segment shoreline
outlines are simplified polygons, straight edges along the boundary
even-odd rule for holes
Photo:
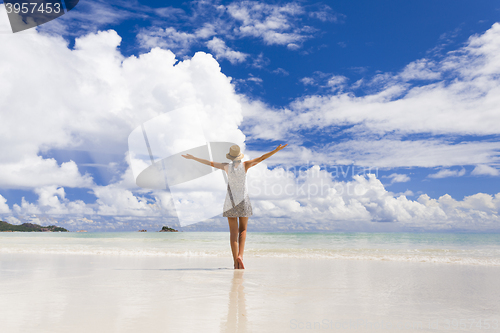
[[[445,237],[441,235],[425,236],[408,234],[404,235],[376,234],[336,234],[332,235],[248,233],[245,251],[245,258],[283,258],[340,260],[394,262],[414,262],[423,264],[463,265],[500,267],[500,237],[496,235],[449,235]],[[226,258],[231,256],[227,233],[144,233],[130,232],[128,233],[47,233],[42,234],[26,233],[5,233],[0,235],[0,254],[22,253],[29,254],[78,254],[90,256],[102,256],[157,257],[162,258],[173,257]]]

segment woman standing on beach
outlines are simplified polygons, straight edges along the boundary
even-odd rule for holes
[[[247,190],[246,181],[246,173],[250,167],[254,166],[286,147],[287,145],[280,145],[272,151],[252,160],[241,162],[244,154],[240,152],[240,147],[236,145],[231,146],[229,152],[226,157],[232,161],[231,163],[221,163],[213,162],[195,157],[189,154],[181,155],[185,158],[192,159],[199,162],[225,171],[228,176],[228,187],[224,207],[223,217],[227,217],[230,231],[230,241],[234,264],[234,269],[244,269],[243,258],[244,247],[245,243],[248,218],[253,214],[251,205]]]

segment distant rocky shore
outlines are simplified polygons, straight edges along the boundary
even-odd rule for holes
[[[20,225],[13,225],[7,222],[0,221],[0,232],[68,232],[68,230],[64,228],[53,225],[47,226],[41,226],[36,224],[28,223],[24,223]]]
[[[167,226],[163,226],[162,230],[158,231],[161,232],[178,232],[178,230],[176,230]]]
[[[30,223],[24,223],[20,225],[14,225],[4,221],[0,221],[0,232],[69,232],[67,229],[53,225],[45,226],[41,226],[36,224]],[[171,228],[167,226],[163,226],[159,232],[178,232],[178,230]],[[87,232],[87,230],[79,230],[76,232]],[[148,232],[144,229],[139,230],[139,232]]]

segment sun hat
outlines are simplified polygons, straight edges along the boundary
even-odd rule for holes
[[[230,150],[228,154],[226,154],[226,158],[231,160],[236,161],[241,160],[244,156],[244,154],[240,152],[240,148],[238,145],[234,145],[230,147]]]

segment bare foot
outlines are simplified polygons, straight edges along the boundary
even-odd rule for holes
[[[242,257],[238,257],[237,260],[238,264],[238,268],[241,269],[245,269],[243,262]]]

